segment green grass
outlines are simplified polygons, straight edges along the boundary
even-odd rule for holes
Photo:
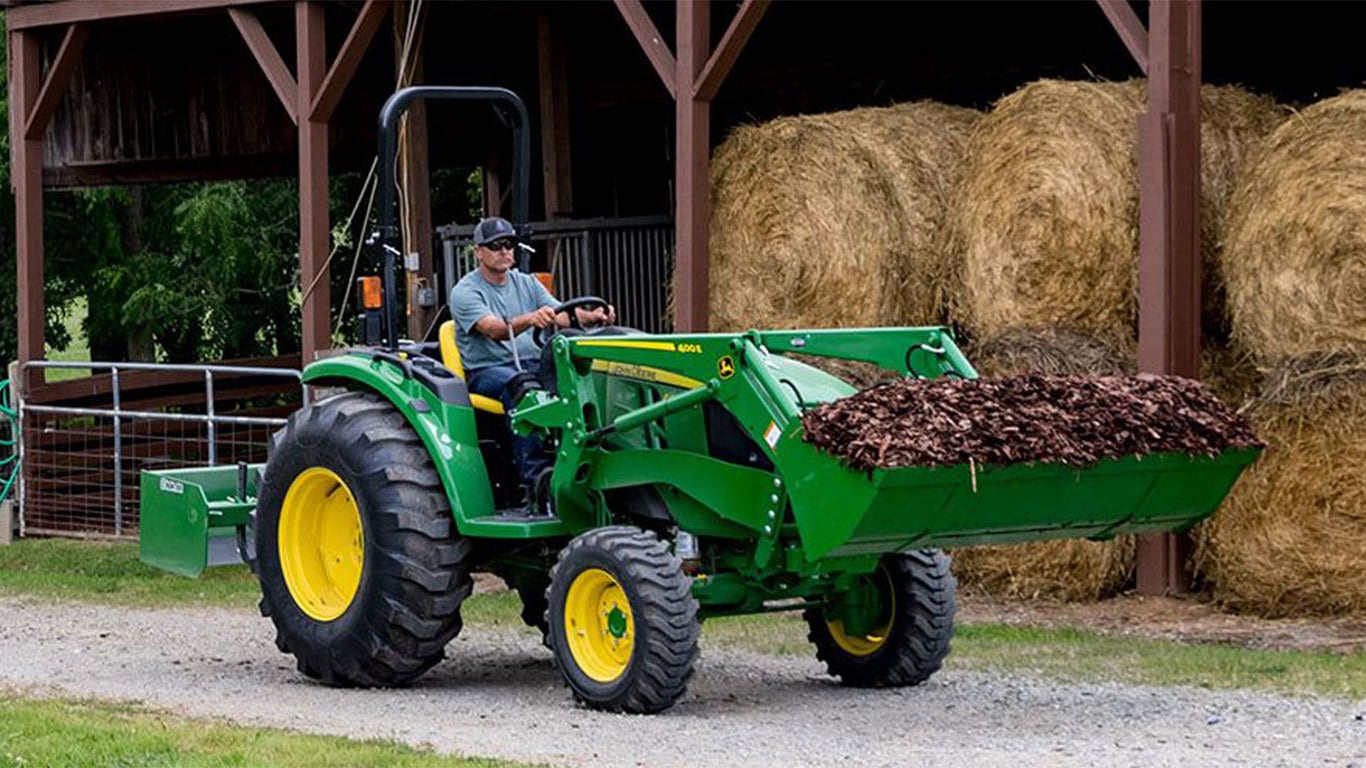
[[[6,547],[0,547],[0,594],[22,595],[91,601],[108,604],[135,606],[209,606],[248,607],[256,604],[260,592],[255,579],[245,566],[209,569],[201,579],[189,579],[154,569],[139,562],[136,543],[52,539],[21,539]]]
[[[46,357],[50,360],[61,361],[91,361],[88,341],[81,326],[88,312],[86,301],[82,296],[74,301],[70,312],[63,322],[71,340],[65,350],[57,351],[48,348]],[[86,377],[91,374],[90,369],[48,369],[46,381],[59,381]]]
[[[1071,681],[1111,681],[1155,685],[1181,685],[1221,689],[1244,688],[1366,699],[1366,651],[1350,654],[1298,651],[1265,651],[1226,646],[1107,636],[1079,629],[1051,629],[968,624],[959,627],[947,668],[1024,673]],[[260,594],[255,581],[245,567],[215,568],[196,580],[165,574],[138,563],[136,544],[26,539],[0,549],[0,594],[27,595],[129,606],[183,606],[254,607]],[[702,634],[706,645],[742,648],[775,655],[807,656],[812,653],[803,620],[791,613],[709,619]],[[534,633],[520,622],[520,602],[513,592],[472,596],[461,610],[468,625],[507,627]]]
[[[282,730],[231,726],[189,719],[132,705],[89,701],[21,699],[6,695],[0,702],[0,766],[122,766],[186,768],[240,766],[344,766],[464,768],[491,768],[520,765],[506,762],[445,756],[393,742],[377,740],[361,741],[301,734]]]

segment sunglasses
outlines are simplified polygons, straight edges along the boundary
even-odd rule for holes
[[[512,251],[515,247],[517,241],[510,239],[503,239],[485,244],[483,247],[491,251]]]

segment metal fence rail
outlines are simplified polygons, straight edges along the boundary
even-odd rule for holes
[[[538,252],[536,261],[553,274],[557,294],[562,300],[584,295],[599,295],[615,304],[620,323],[652,333],[670,333],[673,326],[669,299],[674,259],[674,228],[670,216],[623,217],[530,223],[530,241]],[[441,302],[447,301],[453,283],[476,266],[472,250],[473,225],[450,225],[436,229],[443,256]]]
[[[169,365],[133,363],[34,361],[24,365],[20,380],[27,380],[29,369],[84,369],[92,372],[82,396],[41,402],[27,396],[18,401],[21,465],[19,490],[21,534],[135,538],[140,470],[263,461],[270,436],[309,396],[297,369],[219,365]],[[129,378],[138,379],[141,385],[130,391]]]

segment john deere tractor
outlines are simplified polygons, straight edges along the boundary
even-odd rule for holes
[[[310,364],[303,379],[323,396],[299,409],[275,436],[265,465],[146,472],[142,482],[142,557],[151,564],[193,576],[204,569],[212,543],[236,539],[262,584],[261,609],[275,624],[279,649],[296,657],[300,672],[334,686],[396,686],[410,682],[435,665],[461,628],[461,608],[477,571],[498,573],[521,595],[525,622],[540,628],[573,697],[593,708],[639,713],[663,711],[678,700],[692,677],[703,619],[778,610],[803,612],[816,654],[847,686],[914,686],[939,669],[953,634],[955,580],[941,546],[1184,530],[1212,512],[1257,451],[1230,451],[1213,458],[1169,454],[1104,461],[1086,470],[1054,465],[911,468],[856,471],[801,439],[801,415],[808,409],[855,393],[850,384],[787,355],[859,360],[918,378],[976,377],[947,328],[754,331],[724,334],[648,335],[625,328],[567,329],[544,340],[543,377],[526,377],[515,411],[468,392],[450,324],[435,345],[400,341],[394,282],[393,129],[413,99],[492,99],[515,114],[520,195],[526,190],[526,114],[515,94],[503,90],[423,87],[401,90],[386,103],[380,119],[382,306],[377,342]],[[555,459],[547,488],[551,515],[521,510],[509,446],[511,433],[539,435]],[[586,296],[559,308],[565,313],[603,300]],[[525,221],[524,196],[515,214]]]

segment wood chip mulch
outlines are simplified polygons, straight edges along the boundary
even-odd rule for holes
[[[992,465],[1045,462],[1088,467],[1102,459],[1170,452],[1214,456],[1230,448],[1263,447],[1247,421],[1192,379],[1140,374],[1108,377],[1028,375],[980,380],[901,380],[877,386],[844,399],[817,407],[803,415],[804,439],[859,469],[967,464]]]

